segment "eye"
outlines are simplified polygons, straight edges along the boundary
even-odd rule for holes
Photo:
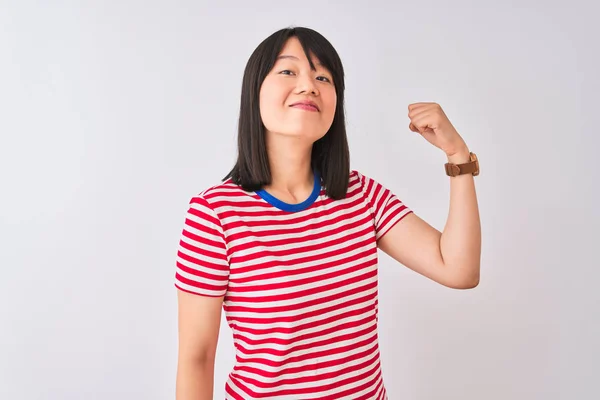
[[[293,72],[289,70],[282,70],[284,71],[279,72],[280,74],[289,75],[293,74]]]
[[[322,80],[322,81],[327,82],[331,83],[329,82],[331,82],[330,79],[324,76],[320,76],[316,78],[319,80],[323,79]]]

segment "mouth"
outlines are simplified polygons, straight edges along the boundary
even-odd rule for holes
[[[319,109],[315,103],[308,101],[301,101],[303,102],[298,102],[291,105],[289,106],[291,107],[300,109],[308,111],[318,112],[320,110]]]

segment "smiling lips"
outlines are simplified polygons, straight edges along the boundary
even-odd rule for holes
[[[299,102],[293,103],[290,107],[298,108],[304,110],[309,111],[318,112],[319,110],[317,106],[314,102],[310,101],[301,101]]]

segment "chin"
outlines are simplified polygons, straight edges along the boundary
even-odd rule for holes
[[[282,132],[281,135],[288,137],[306,138],[306,139],[311,141],[312,142],[316,141],[324,136],[326,132],[321,133],[321,132],[310,131],[304,130],[287,130],[289,131]]]
[[[310,138],[314,142],[322,137],[327,133],[322,128],[320,129],[313,126],[296,126],[290,127],[288,124],[287,129],[283,129],[267,130],[276,134],[288,137],[299,137]]]

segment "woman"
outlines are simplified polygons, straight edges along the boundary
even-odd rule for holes
[[[344,72],[339,56],[330,43],[318,33],[305,27],[279,30],[263,41],[250,57],[244,73],[239,122],[238,161],[222,183],[205,190],[191,199],[178,251],[176,279],[179,313],[179,354],[177,376],[177,400],[212,399],[215,355],[222,309],[233,332],[237,362],[226,383],[227,399],[386,399],[377,340],[377,251],[378,247],[404,265],[441,284],[453,288],[474,288],[479,282],[480,230],[473,176],[479,172],[466,145],[436,103],[420,103],[409,106],[409,127],[446,153],[450,165],[446,171],[452,178],[449,220],[442,234],[418,217],[387,188],[350,167],[344,117]]]

